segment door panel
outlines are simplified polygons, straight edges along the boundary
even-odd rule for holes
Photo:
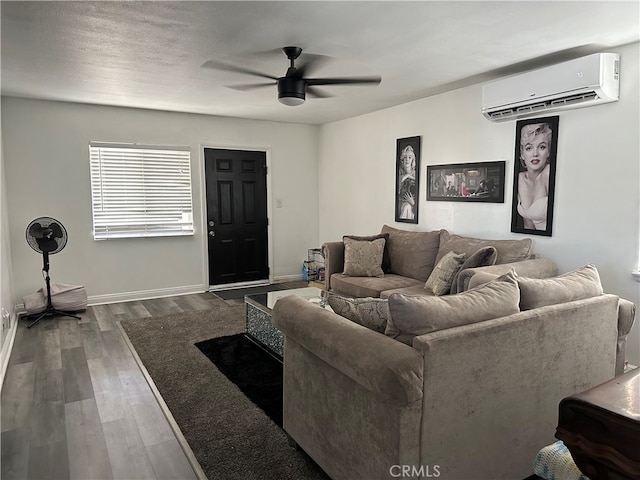
[[[210,285],[215,285],[269,279],[268,258],[266,176],[266,152],[213,149],[205,148],[205,162],[209,263],[209,277]]]

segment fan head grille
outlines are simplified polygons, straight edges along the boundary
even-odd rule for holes
[[[55,254],[62,250],[66,245],[68,237],[67,232],[63,225],[55,219],[50,217],[39,217],[30,222],[26,230],[26,240],[30,247],[37,252],[42,253]]]

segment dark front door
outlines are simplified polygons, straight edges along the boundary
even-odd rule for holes
[[[210,285],[226,284],[269,279],[268,263],[267,210],[266,185],[266,152],[204,148],[206,184],[209,279]]]

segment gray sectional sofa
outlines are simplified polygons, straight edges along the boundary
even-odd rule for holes
[[[284,297],[275,304],[273,322],[285,334],[284,363],[284,430],[335,480],[411,478],[438,478],[443,480],[522,479],[531,475],[533,462],[539,449],[553,442],[560,399],[595,386],[623,372],[624,344],[635,317],[635,305],[617,296],[603,293],[596,267],[589,266],[553,278],[537,279],[516,276],[513,272],[499,277],[458,294],[441,296],[393,294],[387,299],[355,299],[357,307],[367,306],[366,312],[384,312],[383,308],[371,309],[368,301],[379,307],[386,304],[388,316],[383,334],[355,319],[351,320],[295,296]]]
[[[437,264],[449,252],[464,254],[465,260],[451,287],[451,293],[465,292],[474,274],[482,273],[497,276],[508,272],[513,269],[518,275],[533,278],[551,277],[557,274],[557,267],[555,263],[532,253],[532,241],[528,238],[517,240],[491,240],[460,236],[444,230],[425,232],[407,231],[384,225],[380,234],[367,237],[348,236],[344,237],[366,241],[373,241],[378,238],[385,238],[382,268],[384,276],[357,276],[345,274],[345,241],[326,242],[322,246],[322,252],[325,258],[325,287],[326,291],[350,297],[372,297],[387,298],[394,293],[402,293],[414,295],[433,295],[433,291],[423,288]],[[474,256],[480,249],[495,248],[494,256]]]

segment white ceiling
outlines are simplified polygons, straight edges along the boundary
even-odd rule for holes
[[[326,1],[118,2],[10,2],[1,1],[1,88],[4,95],[313,124],[321,124],[362,114],[501,76],[640,40],[639,2],[585,1],[504,1],[492,2],[464,1],[360,2]],[[300,107],[285,107],[277,101],[276,85],[248,92],[226,87],[265,79],[202,67],[209,60],[238,65],[276,76],[284,75],[289,62],[278,49],[286,45],[301,46],[305,52],[333,57],[312,76],[345,76],[382,75],[382,83],[377,86],[323,86],[323,91],[336,96],[326,99],[309,99]]]

